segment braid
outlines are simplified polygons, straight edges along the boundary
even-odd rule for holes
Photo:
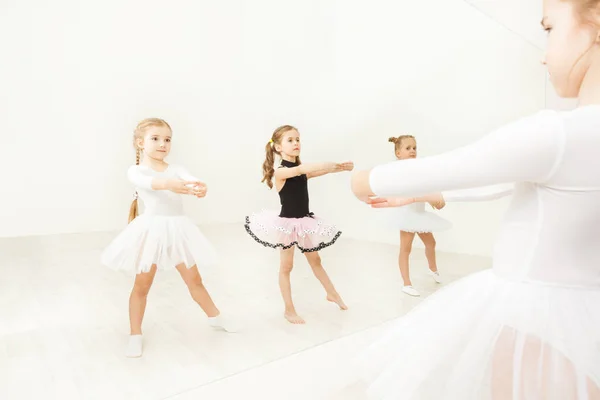
[[[138,200],[138,195],[137,190],[134,194],[134,199],[131,204],[130,209],[128,221],[130,223],[139,215]],[[136,147],[136,165],[139,165],[140,161],[140,149]]]
[[[144,131],[149,127],[156,126],[167,127],[170,131],[171,129],[170,125],[164,120],[159,118],[146,118],[138,123],[136,127],[133,132],[133,143],[136,153],[136,165],[140,164],[142,153],[142,149],[140,142],[143,138]],[[138,203],[138,195],[137,190],[134,194],[134,199],[130,207],[129,218],[129,222],[133,221],[139,214]]]

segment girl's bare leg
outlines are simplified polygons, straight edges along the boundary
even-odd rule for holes
[[[591,400],[600,400],[600,387],[588,376],[581,376],[582,371],[578,371],[574,364],[555,348],[532,335],[523,334],[511,328],[505,327],[500,334],[495,345],[492,362],[492,380],[491,384],[492,400],[513,400],[532,397],[543,399],[572,399],[583,398]]]
[[[297,313],[292,300],[291,283],[291,272],[293,268],[294,246],[288,249],[281,250],[280,259],[279,284],[285,307],[284,316],[291,324],[303,324],[306,322]]]
[[[403,286],[413,286],[410,279],[409,264],[409,259],[412,248],[413,240],[414,242],[415,233],[402,231],[400,233],[400,244],[399,265],[400,271],[403,281]]]
[[[180,264],[176,266],[176,268],[180,274],[186,285],[192,298],[202,309],[208,317],[217,317],[220,313],[203,283],[203,282],[196,265],[188,269],[184,264]]]
[[[155,276],[157,269],[156,265],[152,265],[150,272],[137,274],[134,283],[129,300],[130,333],[132,335],[141,335],[142,331],[141,327],[146,307],[147,297]]]
[[[180,274],[186,285],[193,300],[198,304],[208,317],[209,324],[213,327],[222,329],[228,332],[232,333],[237,331],[237,328],[233,322],[223,318],[220,311],[215,304],[204,284],[201,276],[196,265],[195,265],[188,269],[184,264],[180,264],[176,266],[176,268]]]
[[[151,287],[157,270],[156,265],[152,265],[150,272],[137,274],[134,283],[130,296],[129,301],[130,336],[125,356],[129,357],[140,357],[142,354],[142,331],[141,327],[146,307],[148,293]]]
[[[348,308],[345,304],[340,296],[322,265],[320,256],[318,252],[306,252],[305,255],[310,265],[315,276],[320,282],[324,288],[327,294],[327,301],[333,302],[337,304],[341,310],[347,310]]]
[[[433,273],[438,271],[436,260],[436,241],[432,233],[419,233],[420,238],[424,244],[426,257],[428,262],[429,268]]]

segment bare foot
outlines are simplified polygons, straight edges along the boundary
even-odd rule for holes
[[[297,314],[296,312],[285,312],[284,315],[285,319],[289,322],[293,324],[305,324],[305,320],[298,315]]]
[[[348,310],[348,308],[343,301],[340,295],[338,294],[334,294],[336,295],[327,295],[327,298],[325,298],[329,301],[337,304],[341,310]]]

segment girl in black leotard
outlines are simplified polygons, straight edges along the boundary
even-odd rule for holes
[[[298,247],[305,255],[314,273],[326,291],[328,300],[334,302],[343,310],[347,308],[322,266],[318,251],[333,244],[341,234],[334,226],[317,217],[310,211],[307,184],[308,179],[336,172],[350,171],[354,168],[353,162],[301,164],[299,157],[300,151],[300,136],[297,129],[287,124],[276,129],[266,147],[266,159],[263,165],[263,182],[273,189],[273,177],[281,202],[281,210],[279,214],[266,211],[246,217],[245,229],[256,241],[267,247],[282,249],[279,278],[280,289],[285,303],[285,317],[290,323],[301,324],[305,322],[297,313],[292,301],[290,275],[293,265],[294,248]],[[281,165],[276,169],[274,168],[275,154],[281,158]]]

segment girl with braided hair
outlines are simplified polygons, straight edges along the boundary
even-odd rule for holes
[[[369,204],[389,203],[388,198],[437,195],[451,202],[452,192],[502,185],[512,185],[512,190],[497,193],[510,193],[511,199],[494,247],[492,268],[465,277],[438,291],[396,321],[366,351],[358,362],[362,380],[370,399],[550,400],[600,400],[600,247],[597,242],[600,235],[600,39],[600,0],[544,0],[542,26],[548,36],[543,63],[547,67],[551,83],[562,98],[578,98],[579,106],[569,111],[541,110],[498,128],[471,144],[431,157],[379,165],[369,171],[360,171],[353,176],[352,186],[355,196]]]
[[[128,169],[127,176],[136,189],[134,199],[130,209],[129,224],[108,246],[102,254],[102,263],[113,269],[135,274],[135,280],[129,301],[129,310],[131,334],[126,353],[126,357],[140,357],[142,353],[142,322],[146,306],[146,299],[157,270],[177,270],[186,284],[193,299],[206,313],[210,325],[231,332],[235,330],[230,322],[223,318],[204,285],[199,271],[215,264],[217,260],[215,250],[198,228],[184,213],[182,196],[187,195],[202,198],[206,196],[207,186],[181,165],[168,164],[165,160],[171,150],[172,130],[166,121],[156,118],[149,118],[140,122],[134,131],[133,143],[136,151],[136,164]],[[145,212],[138,216],[138,200],[142,200],[145,206]]]

